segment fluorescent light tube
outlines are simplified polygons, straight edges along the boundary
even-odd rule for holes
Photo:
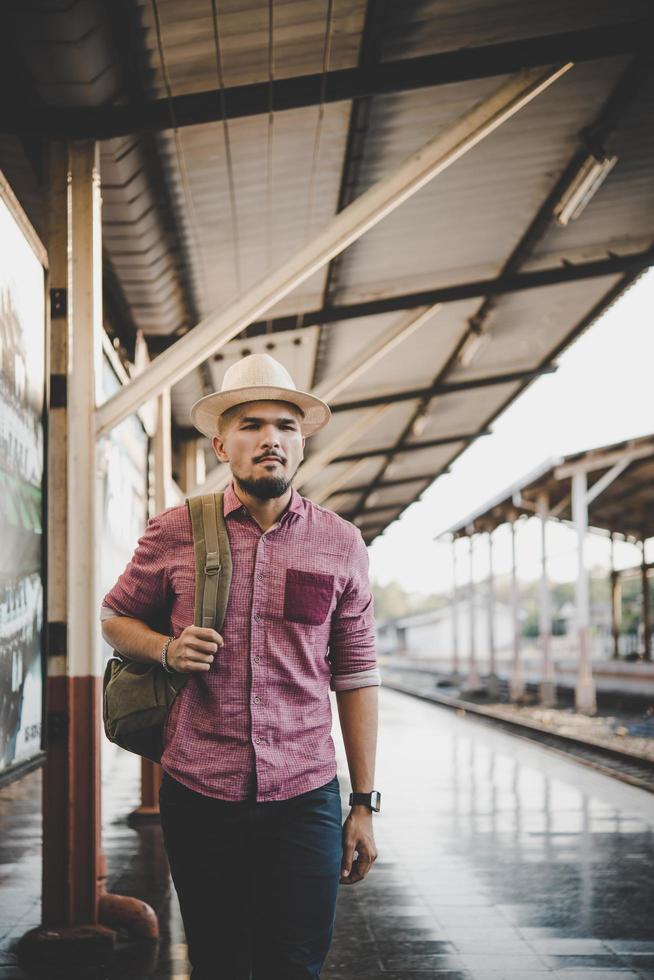
[[[554,214],[558,224],[564,227],[571,221],[577,219],[592,198],[597,192],[617,162],[617,156],[598,158],[591,154],[583,162],[577,174],[561,197],[554,209]]]

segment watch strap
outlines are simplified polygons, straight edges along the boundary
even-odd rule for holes
[[[380,812],[381,797],[381,793],[377,791],[373,791],[368,793],[359,793],[351,792],[349,799],[349,805],[365,805],[375,812]]]

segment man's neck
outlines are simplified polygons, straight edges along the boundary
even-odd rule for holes
[[[234,480],[233,487],[235,494],[264,532],[277,522],[290,503],[292,496],[292,487],[289,486],[288,490],[280,497],[264,500],[247,493]]]

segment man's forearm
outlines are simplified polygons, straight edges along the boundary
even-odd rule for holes
[[[102,634],[106,641],[119,653],[132,660],[146,663],[161,662],[161,650],[168,637],[153,630],[140,620],[128,617],[116,616],[102,621]]]
[[[338,712],[348,764],[353,792],[369,792],[375,789],[374,778],[378,720],[378,686],[370,686],[336,692]]]

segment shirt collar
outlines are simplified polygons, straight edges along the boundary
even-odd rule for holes
[[[224,491],[223,500],[223,513],[225,517],[242,508],[243,506],[234,489],[233,483],[230,483]],[[291,512],[302,517],[305,517],[305,500],[293,486],[292,493],[289,505],[285,513]]]

